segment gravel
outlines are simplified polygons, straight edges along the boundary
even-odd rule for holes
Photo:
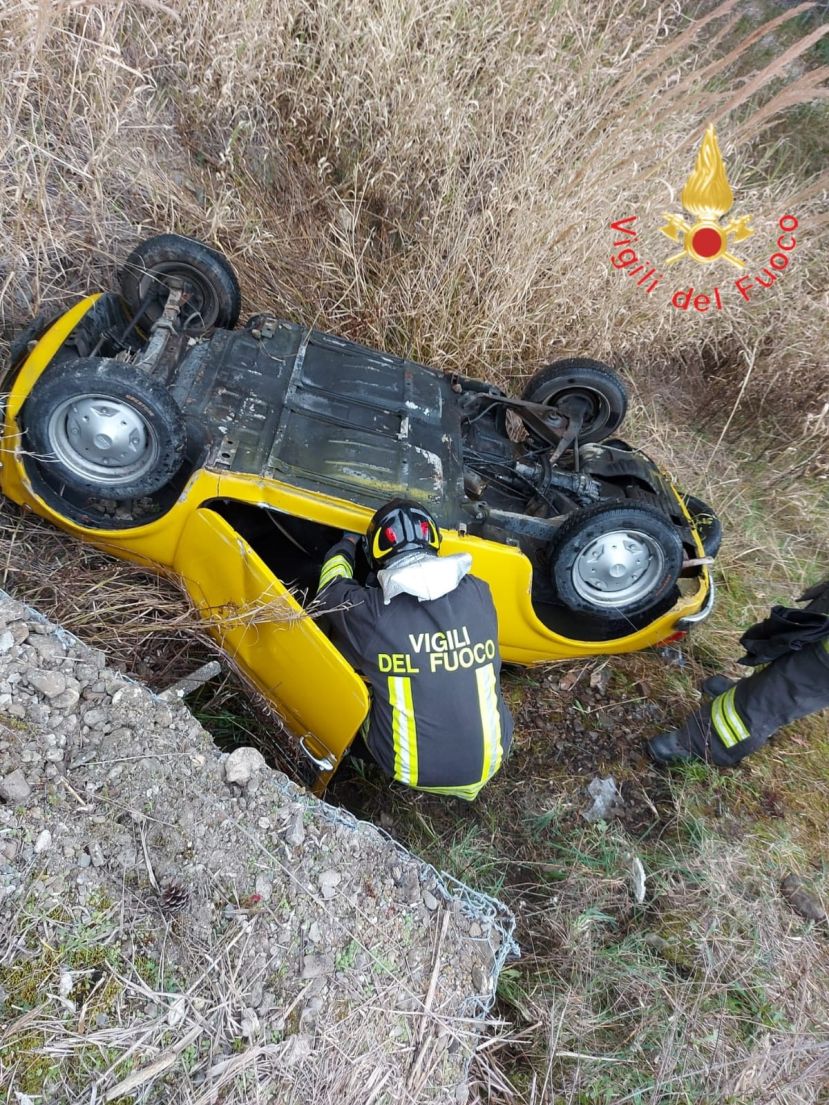
[[[105,664],[105,657],[0,592],[0,928],[5,944],[3,983],[13,1021],[31,1006],[9,985],[39,947],[59,945],[63,928],[54,926],[54,916],[88,917],[90,948],[104,940],[118,969],[111,983],[118,997],[94,1012],[104,1017],[108,1073],[95,1087],[102,1101],[125,1073],[114,1060],[121,1038],[132,1069],[150,1071],[138,1094],[143,1104],[221,1099],[255,1069],[237,1061],[247,1047],[268,1057],[259,1084],[263,1100],[364,1102],[368,1087],[382,1085],[377,1102],[458,1102],[465,1100],[467,1067],[507,949],[511,919],[503,906],[447,881],[374,828],[312,797],[268,767],[258,750],[244,748],[223,755],[183,704],[167,703]],[[66,1055],[88,1037],[82,1006],[60,993],[62,965],[45,979],[37,1001],[55,1016],[49,1054],[60,1055],[60,1032],[66,1032]],[[211,1043],[155,1075],[151,1065],[161,1050],[202,1025]],[[185,904],[172,918],[164,913],[162,892],[174,884]],[[161,973],[149,988],[134,985],[139,964],[156,963]],[[50,1093],[46,1067],[42,1105],[65,1099]],[[10,1085],[11,1099],[27,1091]],[[159,1024],[168,1035],[152,1037]]]

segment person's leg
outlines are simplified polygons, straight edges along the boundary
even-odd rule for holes
[[[732,766],[765,744],[777,729],[795,720],[829,706],[829,641],[802,650],[788,653],[762,669],[743,679],[692,714],[678,730],[654,738],[648,745],[649,752],[657,761],[666,762],[688,758],[707,760],[721,766]]]

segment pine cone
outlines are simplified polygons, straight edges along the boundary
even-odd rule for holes
[[[160,897],[160,904],[162,912],[167,915],[173,916],[179,913],[189,904],[189,890],[184,886],[176,882],[168,882],[162,889]]]

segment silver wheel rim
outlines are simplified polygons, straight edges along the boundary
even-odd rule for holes
[[[50,417],[47,429],[48,440],[57,460],[75,475],[91,482],[110,487],[134,481],[143,477],[156,466],[160,451],[157,435],[145,418],[130,404],[110,396],[98,394],[82,394],[59,404]]]
[[[663,576],[666,561],[664,552],[657,539],[640,531],[623,529],[610,531],[593,540],[578,554],[572,568],[572,583],[579,596],[587,600],[595,607],[609,609],[630,605],[648,596],[658,584]]]

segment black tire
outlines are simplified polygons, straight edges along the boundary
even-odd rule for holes
[[[588,408],[578,442],[583,444],[601,441],[617,431],[626,414],[628,401],[627,392],[621,379],[606,364],[586,358],[572,358],[558,361],[546,366],[533,375],[523,390],[522,399],[554,407],[566,414],[567,399],[575,398],[588,401]]]
[[[661,606],[672,593],[682,567],[684,551],[680,534],[667,517],[647,506],[631,503],[604,502],[574,513],[563,522],[549,546],[551,580],[559,600],[571,610],[594,615],[610,621],[630,618]]]
[[[214,328],[232,329],[237,323],[241,307],[241,293],[235,272],[224,255],[200,242],[177,234],[163,234],[142,241],[129,256],[119,274],[120,287],[132,314],[136,314],[147,296],[156,290],[157,295],[151,299],[139,324],[144,332],[160,316],[167,294],[167,281],[171,276],[181,279],[189,300],[182,309],[182,318],[186,320],[190,313],[191,323],[185,327],[188,333],[201,333]]]
[[[38,379],[24,405],[25,445],[53,485],[56,481],[78,492],[104,499],[120,501],[150,495],[165,486],[181,467],[187,438],[180,409],[162,384],[128,363],[102,358],[88,358],[49,367]]]
[[[715,558],[720,550],[723,535],[721,522],[711,507],[702,500],[694,496],[685,494],[683,499],[701,539],[706,556]]]
[[[19,367],[29,354],[30,346],[37,343],[56,320],[61,317],[62,312],[46,311],[40,313],[11,341],[9,351],[9,364],[12,369]]]

